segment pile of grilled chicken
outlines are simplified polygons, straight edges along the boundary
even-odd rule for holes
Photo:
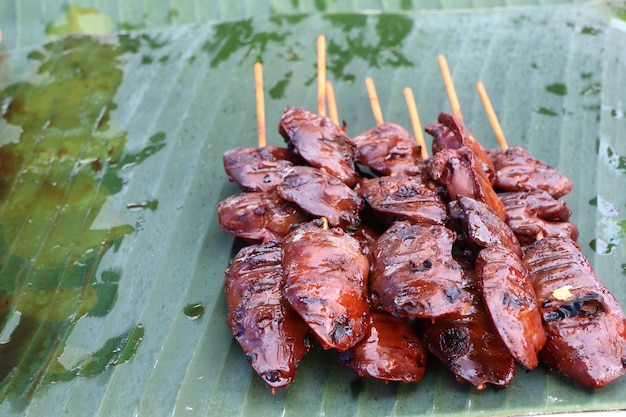
[[[353,138],[327,118],[302,109],[286,107],[278,127],[287,147],[236,148],[226,152],[222,158],[228,177],[243,189],[217,205],[222,230],[249,243],[237,253],[226,272],[227,323],[254,370],[274,389],[291,384],[298,365],[315,339],[326,349],[336,349],[338,360],[362,376],[391,381],[418,382],[425,372],[429,352],[443,362],[459,381],[483,388],[488,384],[504,387],[512,381],[518,364],[530,371],[541,363],[588,387],[602,387],[626,373],[626,319],[615,297],[600,281],[576,242],[578,230],[569,220],[571,212],[561,197],[572,189],[572,183],[559,172],[518,147],[486,151],[458,119],[441,112],[437,122],[425,126],[432,139],[432,158],[421,160],[419,146],[407,131],[395,124],[383,123]]]

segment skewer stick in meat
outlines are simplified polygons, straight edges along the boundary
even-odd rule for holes
[[[255,62],[254,66],[255,88],[258,132],[258,146],[262,147],[266,146],[266,134],[265,115],[264,94],[263,75],[262,64],[259,62]]]
[[[339,120],[337,107],[335,95],[333,86],[331,82],[327,80],[326,83],[326,93],[328,105],[329,117],[334,124],[339,125]]]
[[[423,133],[423,129],[420,120],[414,96],[412,89],[409,87],[404,87],[404,93],[405,99],[412,127],[414,131],[416,141],[420,145],[421,149],[421,156],[423,160],[428,159],[428,152],[425,141]]]
[[[371,77],[367,77],[365,80],[366,87],[368,96],[376,124],[379,125],[383,124],[384,122],[380,105],[376,91],[373,79]]]
[[[501,150],[505,150],[508,149],[508,145],[506,139],[491,102],[483,83],[479,80],[476,84],[476,88],[478,92],[480,98],[497,141]]]
[[[453,114],[459,121],[463,122],[463,119],[460,105],[453,82],[452,78],[447,61],[446,57],[443,55],[438,55],[438,60],[444,83],[450,103]]]
[[[317,39],[317,65],[318,87],[318,114],[322,116],[326,116],[326,40],[324,35],[319,35]]]

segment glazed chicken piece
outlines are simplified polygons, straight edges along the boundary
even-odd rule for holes
[[[444,149],[435,154],[428,163],[427,170],[431,178],[435,181],[446,186],[450,199],[454,200],[461,196],[469,197],[487,204],[502,220],[506,220],[506,211],[498,196],[493,189],[483,170],[479,169],[477,165],[477,159],[474,152],[465,146],[457,149]]]
[[[219,220],[222,230],[233,236],[239,237],[251,242],[271,240],[278,240],[289,232],[293,225],[307,221],[308,217],[297,206],[282,199],[275,193],[262,192],[237,193],[220,202],[217,206]]]
[[[298,156],[291,150],[274,146],[265,146],[263,147],[247,147],[237,148],[226,151],[223,155],[223,161],[224,167],[230,181],[234,181],[245,191],[260,191],[269,192],[273,191],[282,179],[282,170],[288,166],[297,165],[301,162]]]
[[[438,122],[429,124],[425,128],[426,132],[433,136],[432,149],[433,155],[445,149],[459,149],[463,147],[471,149],[474,153],[477,160],[477,164],[481,169],[491,184],[495,181],[495,170],[494,165],[483,146],[474,137],[467,129],[462,122],[449,113],[441,112],[438,117]]]
[[[576,241],[578,237],[578,229],[573,223],[568,222],[571,212],[564,200],[557,200],[544,190],[535,189],[530,191],[506,192],[498,194],[507,211],[507,223],[514,232],[521,244],[526,245],[547,236],[567,237]]]
[[[538,365],[539,361],[537,354],[545,344],[546,336],[542,323],[536,294],[528,277],[527,269],[519,255],[503,246],[491,246],[480,251],[475,264],[477,286],[481,289],[483,301],[494,328],[513,358],[528,369],[533,369]]]
[[[547,192],[555,198],[559,198],[565,195],[571,191],[573,187],[572,182],[557,170],[544,162],[529,155],[526,150],[518,146],[514,146],[505,150],[491,150],[487,151],[489,156],[493,163],[496,170],[496,177],[494,188],[500,191],[529,191],[537,189],[543,190]]]
[[[581,251],[579,246],[572,239],[556,237],[546,237],[525,248],[524,260],[540,304],[547,341],[539,356],[541,360],[553,369],[588,387],[597,388],[604,386],[622,376],[626,371],[626,318],[617,300],[605,285],[601,283],[592,267]]]
[[[456,234],[444,226],[411,224],[407,222],[396,222],[380,236],[374,247],[374,262],[370,275],[370,291],[373,305],[380,307],[389,313],[405,318],[426,318],[434,320],[445,315],[461,312],[469,308],[471,300],[470,294],[465,290],[466,283],[462,267],[452,256],[452,247]]]
[[[257,373],[272,389],[288,386],[292,382],[298,365],[309,349],[310,345],[308,326],[283,297],[280,289],[283,278],[283,271],[281,261],[281,247],[278,242],[269,241],[264,243],[245,247],[239,251],[226,271],[225,291],[227,307],[227,323],[233,335],[242,348],[250,364]]]
[[[355,191],[333,176],[319,169],[303,166],[294,166],[285,169],[282,182],[276,189],[279,196],[284,200],[298,205],[301,209],[315,217],[326,217],[331,227],[340,227],[350,231],[355,231],[359,227],[360,221],[359,214],[363,205],[362,199]]]
[[[522,249],[514,233],[508,225],[499,217],[493,211],[490,207],[483,203],[468,197],[460,196],[456,199],[448,204],[448,211],[453,224],[457,227],[453,228],[459,231],[459,242],[470,251],[476,254],[483,248],[494,246],[502,246],[510,250],[520,257],[522,256]]]
[[[325,229],[320,219],[300,225],[283,240],[284,295],[291,305],[308,324],[325,349],[334,348],[346,351],[368,335],[370,324],[369,304],[367,298],[367,279],[369,268],[368,258],[361,252],[358,241],[339,228]]]
[[[350,349],[338,353],[339,361],[353,370],[359,377],[370,377],[387,381],[416,382],[420,381],[426,371],[427,351],[417,336],[414,329],[402,320],[384,312],[374,310],[370,313],[372,321],[369,335]]]
[[[410,134],[401,126],[391,123],[383,123],[351,139],[358,152],[358,162],[368,167],[376,174],[386,176],[399,174],[420,175],[422,169],[421,148]]]
[[[338,178],[349,186],[354,188],[359,178],[355,168],[357,153],[355,148],[343,130],[329,119],[325,117],[306,110],[288,106],[284,111],[279,124],[279,132],[290,146],[294,147],[298,153],[309,165],[321,169]]]
[[[507,387],[514,378],[516,369],[515,362],[494,329],[482,303],[481,297],[472,292],[472,299],[471,306],[466,310],[446,316],[434,321],[420,320],[420,328],[422,340],[430,352],[449,368],[459,382],[471,384],[481,390],[490,384],[500,387]]]
[[[396,220],[408,220],[416,223],[443,224],[447,218],[446,206],[440,196],[428,186],[420,176],[409,176],[400,174],[395,176],[387,176],[361,180],[356,190],[364,199],[367,204],[373,209],[381,223],[389,225]]]

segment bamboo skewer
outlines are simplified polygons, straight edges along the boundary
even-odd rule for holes
[[[262,64],[259,62],[255,62],[254,67],[255,88],[257,117],[258,139],[258,146],[262,147],[266,146],[266,135],[265,112],[264,96],[263,75]]]
[[[462,112],[453,82],[452,78],[447,61],[444,55],[438,55],[438,60],[443,80],[447,93],[451,107],[454,117],[463,122]]]
[[[418,112],[413,92],[410,87],[404,87],[404,95],[412,127],[413,128],[416,141],[421,148],[421,155],[423,160],[428,159],[428,152],[424,138],[423,131]]]
[[[324,35],[319,35],[317,39],[317,65],[318,87],[318,114],[326,117],[326,40]]]
[[[380,105],[373,80],[370,76],[365,79],[366,88],[373,114],[377,126],[385,122],[384,121]]]
[[[334,124],[339,125],[339,120],[337,107],[335,95],[333,86],[331,82],[327,80],[326,83],[326,97],[328,104],[328,109],[329,117]]]
[[[482,82],[478,81],[476,84],[476,88],[488,118],[497,141],[501,150],[505,150],[509,148],[504,134],[501,127],[494,109],[484,86]]]

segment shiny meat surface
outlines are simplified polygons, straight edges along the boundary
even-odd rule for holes
[[[522,248],[514,233],[508,225],[494,213],[490,207],[483,203],[468,197],[459,196],[458,199],[449,203],[449,208],[450,217],[459,224],[459,228],[461,231],[459,238],[461,240],[477,253],[480,249],[493,246],[503,246],[515,253],[518,256],[522,257]]]
[[[361,252],[366,255],[371,265],[373,262],[373,248],[380,235],[378,229],[368,224],[364,224],[362,223],[356,231],[350,234],[358,241],[361,248]]]
[[[300,160],[295,153],[288,149],[272,146],[266,146],[264,147],[249,147],[237,148],[226,151],[223,155],[223,161],[224,167],[230,181],[236,182],[245,191],[263,191],[268,192],[273,191],[282,179],[282,170],[286,167],[299,164]]]
[[[575,242],[570,239],[555,237],[546,237],[527,247],[523,259],[528,268],[530,278],[541,306],[541,312],[548,341],[538,357],[550,367],[586,386],[596,388],[604,386],[622,376],[626,371],[626,318],[617,300],[605,285],[601,283],[592,267]]]
[[[508,386],[514,378],[516,369],[515,362],[513,358],[508,352],[493,328],[490,320],[478,295],[474,295],[472,306],[465,311],[441,318],[435,321],[421,320],[420,327],[422,338],[427,348],[450,369],[458,381],[473,385],[479,389],[484,389],[488,383],[500,387]]]
[[[359,377],[370,377],[387,381],[418,382],[425,373],[427,360],[427,352],[412,327],[400,319],[384,312],[376,311],[371,311],[372,322],[369,335],[350,349],[338,353],[339,361],[356,372]]]
[[[478,165],[485,174],[488,180],[493,184],[495,177],[495,169],[493,163],[489,157],[486,150],[482,146],[467,129],[462,122],[449,113],[441,112],[438,117],[438,123],[428,124],[425,128],[426,132],[433,136],[432,149],[433,155],[445,149],[458,149],[462,147],[466,147],[472,150],[476,156],[478,161]]]
[[[306,221],[308,218],[297,206],[278,197],[277,193],[257,192],[235,194],[220,202],[217,206],[219,222],[222,230],[231,235],[253,241],[277,240],[288,233],[292,225]]]
[[[392,314],[402,317],[416,317],[433,319],[467,309],[470,302],[470,295],[464,288],[466,284],[462,267],[452,258],[452,245],[456,236],[454,232],[442,226],[434,225],[419,225],[406,222],[396,222],[380,236],[374,247],[374,263],[370,276],[370,289],[372,302]]]
[[[277,188],[278,195],[284,200],[294,203],[306,212],[316,217],[326,217],[331,227],[339,227],[352,231],[356,230],[360,223],[359,213],[363,205],[361,197],[344,183],[331,175],[319,169],[303,166],[294,166],[285,169],[282,183]]]
[[[547,236],[566,237],[576,241],[578,237],[578,229],[573,223],[566,221],[570,219],[571,211],[563,200],[557,200],[545,191],[536,189],[531,191],[507,192],[498,194],[505,207],[507,214],[507,223],[515,233],[521,244],[526,245]]]
[[[445,204],[438,194],[425,184],[420,176],[395,175],[361,180],[356,190],[363,197],[365,201],[377,214],[380,221],[386,225],[396,220],[408,220],[416,223],[443,224],[447,216]]]
[[[422,162],[420,155],[421,148],[410,134],[401,126],[391,123],[383,123],[352,138],[352,142],[358,151],[358,161],[380,175],[393,175],[403,173],[411,175],[420,175]]]
[[[279,124],[279,132],[288,143],[295,148],[300,156],[312,166],[323,169],[341,180],[351,187],[357,184],[358,178],[355,168],[355,164],[358,153],[343,130],[329,119],[306,110],[288,106],[284,111]]]
[[[227,323],[233,335],[242,348],[250,364],[269,386],[273,388],[286,387],[291,383],[301,360],[310,348],[309,328],[297,313],[293,311],[282,295],[280,289],[283,278],[281,260],[281,245],[276,242],[267,242],[262,244],[245,247],[239,251],[226,271],[225,292],[227,307]]]
[[[461,196],[469,197],[487,204],[502,220],[506,220],[506,212],[504,206],[493,189],[484,172],[478,168],[476,157],[473,151],[466,147],[462,147],[458,149],[444,149],[435,154],[428,163],[427,170],[431,178],[446,187],[450,197],[453,200]]]
[[[488,154],[494,164],[496,171],[496,180],[494,186],[496,189],[504,191],[530,191],[536,189],[544,190],[555,198],[562,197],[571,191],[573,187],[572,182],[557,170],[544,162],[529,155],[526,150],[518,146],[514,146],[505,150],[489,150]]]
[[[541,316],[535,292],[529,279],[526,267],[518,255],[502,246],[493,246],[480,251],[476,260],[475,267],[477,284],[482,290],[482,296],[484,304],[494,327],[510,354],[523,366],[528,369],[534,369],[539,364],[538,355],[546,340],[546,335],[542,325]]]
[[[309,325],[324,348],[348,349],[367,336],[370,325],[369,305],[367,298],[367,279],[369,268],[369,260],[362,253],[358,242],[341,229],[325,229],[320,226],[322,222],[318,220],[301,225],[284,239],[283,248],[284,287],[282,292],[291,305]]]

